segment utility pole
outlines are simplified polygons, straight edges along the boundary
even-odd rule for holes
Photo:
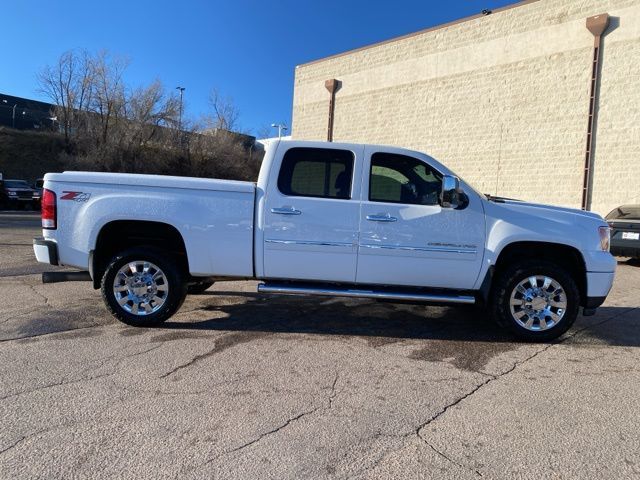
[[[289,130],[288,129],[288,128],[285,124],[281,123],[273,123],[271,126],[274,128],[278,128],[278,138],[281,138],[282,136],[283,131]]]
[[[183,87],[179,86],[175,88],[180,91],[180,97],[179,118],[179,130],[182,131],[182,121],[183,101],[183,93],[185,89],[185,87]]]

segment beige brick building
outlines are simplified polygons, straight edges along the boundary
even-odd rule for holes
[[[603,214],[622,203],[640,203],[640,0],[537,0],[521,2],[506,8],[298,66],[295,77],[292,138],[326,140],[331,97],[324,81],[337,78],[341,86],[335,94],[333,140],[398,145],[424,151],[444,162],[482,192],[580,208],[582,204],[595,45],[599,45],[600,74],[595,97],[595,117],[591,155],[591,184],[587,198],[590,209]],[[587,18],[607,13],[610,21],[599,43],[586,26]]]

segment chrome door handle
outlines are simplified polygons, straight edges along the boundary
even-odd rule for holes
[[[275,214],[288,215],[300,215],[302,212],[298,210],[293,207],[280,207],[278,208],[273,208],[272,207],[271,212]]]
[[[397,218],[396,217],[392,217],[389,213],[385,215],[368,215],[367,214],[366,219],[370,221],[383,222],[396,222]]]

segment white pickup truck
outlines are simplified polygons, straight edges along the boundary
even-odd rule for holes
[[[130,325],[143,326],[162,323],[178,310],[187,293],[203,292],[217,279],[260,279],[259,293],[341,296],[443,304],[475,304],[486,308],[495,321],[527,340],[547,340],[561,335],[573,324],[581,307],[587,316],[603,303],[612,286],[616,264],[609,251],[609,226],[595,213],[492,197],[478,193],[441,163],[422,153],[387,146],[293,141],[276,141],[267,146],[258,183],[164,176],[78,172],[46,174],[42,202],[43,237],[34,238],[34,251],[39,262],[78,267],[85,272],[44,274],[49,281],[92,279],[113,316]]]

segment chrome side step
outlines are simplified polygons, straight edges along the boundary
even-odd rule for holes
[[[337,286],[329,288],[310,285],[301,285],[282,283],[262,283],[258,285],[258,292],[272,294],[329,296],[334,297],[347,297],[410,301],[444,303],[467,304],[474,304],[476,300],[474,296],[467,295],[422,293],[418,292],[407,292],[388,290],[357,289]]]

